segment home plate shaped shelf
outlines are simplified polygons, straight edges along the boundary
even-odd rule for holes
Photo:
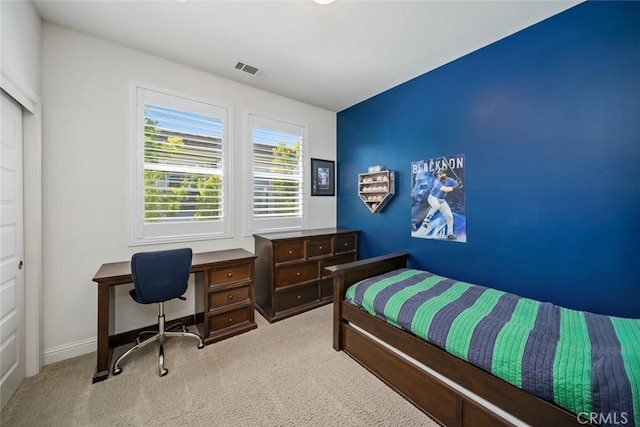
[[[395,172],[390,170],[383,170],[376,172],[358,174],[358,193],[360,198],[371,213],[379,213],[395,193]]]

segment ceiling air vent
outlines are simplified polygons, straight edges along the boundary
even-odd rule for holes
[[[234,68],[252,75],[262,80],[269,72],[268,70],[259,68],[245,63],[244,61],[237,60],[236,64],[235,64]]]

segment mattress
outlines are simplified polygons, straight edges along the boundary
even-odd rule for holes
[[[528,392],[562,407],[586,420],[605,425],[640,425],[640,320],[615,317],[573,310],[484,287],[439,276],[429,272],[405,268],[366,279],[353,285],[346,291],[346,301],[394,326],[402,329]]]

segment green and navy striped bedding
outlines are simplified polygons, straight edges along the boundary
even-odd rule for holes
[[[586,418],[592,413],[598,413],[601,420],[628,420],[627,425],[640,425],[640,319],[619,318],[572,310],[499,291],[446,278],[423,271],[411,269],[401,269],[361,281],[348,289],[344,299],[375,316],[444,349],[448,352],[473,364],[522,389]]]

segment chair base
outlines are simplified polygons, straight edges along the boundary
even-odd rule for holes
[[[130,348],[117,358],[113,365],[113,374],[118,375],[123,371],[119,365],[121,361],[137,350],[142,348],[155,341],[159,341],[159,353],[158,360],[159,376],[165,376],[168,372],[164,365],[164,341],[165,337],[190,337],[199,340],[198,349],[204,348],[204,343],[202,337],[196,333],[188,332],[185,326],[180,321],[165,330],[164,304],[159,302],[159,309],[158,324],[159,328],[158,332],[152,331],[145,331],[139,334],[136,340],[136,345]],[[146,339],[141,340],[142,336],[153,335]],[[181,329],[180,331],[173,331],[177,327]]]
[[[136,338],[136,344],[140,344],[144,341],[153,337],[160,334],[155,330],[146,330],[148,331],[143,331],[138,334]],[[180,330],[186,333],[188,331],[183,322],[179,321],[166,328],[165,332],[176,331]],[[142,338],[147,337],[149,338]]]

